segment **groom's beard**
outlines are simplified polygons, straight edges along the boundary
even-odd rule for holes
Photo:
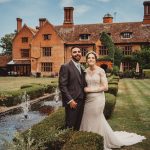
[[[75,62],[79,62],[81,58],[81,55],[80,55],[76,54],[78,55],[72,56],[72,58]]]

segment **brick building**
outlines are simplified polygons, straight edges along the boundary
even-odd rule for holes
[[[132,22],[114,23],[113,18],[110,14],[106,14],[103,18],[103,23],[93,24],[87,24],[75,25],[73,21],[73,15],[74,7],[64,7],[64,20],[63,25],[55,26],[50,23],[47,19],[43,18],[39,18],[39,26],[34,29],[26,25],[22,26],[22,19],[17,18],[17,33],[13,41],[13,57],[12,61],[8,63],[11,67],[11,70],[16,72],[20,75],[26,75],[35,74],[38,72],[40,72],[42,76],[49,76],[52,74],[57,74],[59,71],[60,65],[70,60],[70,49],[74,46],[80,47],[82,52],[82,56],[81,63],[85,63],[85,54],[90,50],[95,50],[98,56],[106,56],[108,53],[106,46],[101,44],[100,38],[100,34],[104,31],[108,33],[111,37],[115,45],[119,47],[123,50],[123,55],[130,55],[133,51],[141,49],[141,46],[146,45],[150,43],[150,1],[146,1],[143,3],[144,7],[144,14],[143,21],[139,22]],[[104,66],[107,68],[112,68],[112,61],[98,61],[98,66]],[[129,62],[123,62],[124,69],[130,69],[130,65]]]
[[[11,56],[7,55],[0,55],[0,76],[6,76],[8,71],[7,64],[12,58]]]

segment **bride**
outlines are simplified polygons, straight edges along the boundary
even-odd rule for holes
[[[108,84],[106,76],[104,70],[96,65],[96,61],[97,57],[95,52],[93,51],[89,51],[86,56],[86,60],[89,66],[86,70],[86,76],[87,88],[86,86],[84,90],[86,93],[86,98],[83,116],[80,128],[81,131],[85,131],[97,133],[104,137],[104,150],[111,150],[111,148],[119,148],[122,146],[127,146],[135,144],[142,141],[143,139],[147,139],[143,136],[141,136],[134,133],[130,133],[123,131],[116,131],[114,132],[109,125],[104,116],[103,112],[105,104],[105,98],[104,91],[108,90]]]

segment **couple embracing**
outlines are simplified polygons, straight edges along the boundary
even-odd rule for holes
[[[130,133],[123,131],[113,131],[106,120],[103,113],[104,108],[105,104],[105,98],[104,91],[108,90],[108,84],[105,72],[104,70],[96,65],[97,56],[95,52],[91,51],[86,54],[86,61],[89,67],[84,71],[81,66],[79,62],[81,58],[81,50],[77,47],[73,47],[71,50],[71,58],[70,62],[65,64],[61,66],[59,74],[59,86],[62,96],[63,105],[65,108],[65,116],[66,128],[72,128],[76,130],[91,132],[99,134],[104,137],[104,150],[109,150],[112,148],[119,148],[123,146],[127,146],[135,144],[142,141],[146,137],[138,135],[134,133]]]

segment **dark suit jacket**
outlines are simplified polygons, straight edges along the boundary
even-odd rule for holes
[[[59,88],[61,92],[62,96],[63,106],[66,106],[68,102],[72,99],[76,100],[79,99],[84,99],[84,88],[86,85],[84,72],[81,67],[81,75],[78,70],[72,61],[72,59],[70,62],[65,64],[61,66],[59,74]]]

